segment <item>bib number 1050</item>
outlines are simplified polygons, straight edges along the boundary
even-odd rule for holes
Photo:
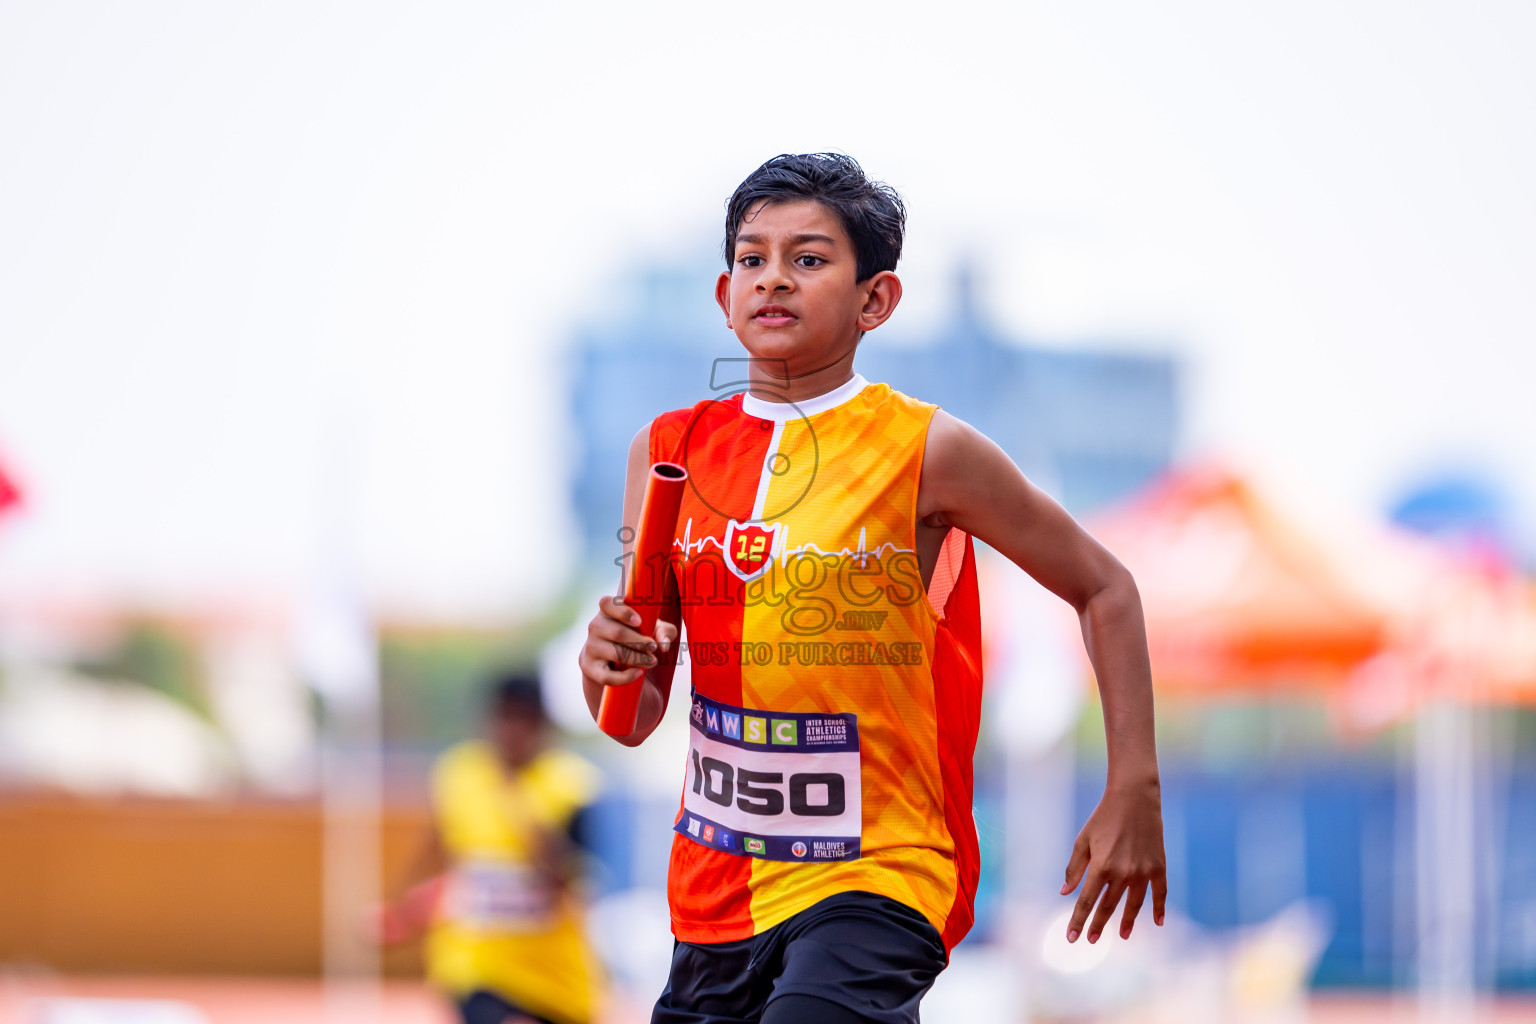
[[[797,773],[789,775],[786,786],[784,773],[755,771],[736,767],[718,759],[701,755],[695,748],[692,752],[693,781],[691,791],[722,807],[734,806],[746,813],[765,816],[784,814],[787,791],[789,811],[793,815],[809,817],[833,817],[843,814],[846,808],[845,780],[839,773]]]

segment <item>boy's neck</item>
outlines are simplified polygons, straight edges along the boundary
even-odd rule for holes
[[[756,360],[751,363],[749,392],[752,396],[766,402],[782,403],[807,401],[834,391],[854,377],[853,359],[856,349],[850,349],[845,355],[831,363],[800,375],[780,376],[774,374]]]

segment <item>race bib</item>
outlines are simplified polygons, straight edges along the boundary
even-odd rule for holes
[[[455,867],[444,895],[444,913],[459,926],[482,931],[521,931],[538,930],[548,926],[553,917],[556,905],[556,894],[546,880],[529,866],[495,861],[469,861]]]
[[[691,714],[690,747],[683,811],[673,829],[702,845],[733,854],[788,862],[852,860],[859,858],[862,821],[860,758],[856,715],[847,713],[785,713],[735,707],[705,698],[694,692]]]

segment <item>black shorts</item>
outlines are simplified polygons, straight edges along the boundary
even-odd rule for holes
[[[919,912],[886,897],[866,892],[846,892],[829,897],[751,939],[713,944],[675,943],[669,981],[653,1012],[652,1024],[770,1024],[781,1019],[806,1024],[838,1024],[855,1021],[873,1024],[917,1024],[919,1002],[948,961],[939,933]]]
[[[531,1021],[537,1024],[552,1024],[544,1018],[533,1015],[494,993],[483,990],[477,990],[459,1002],[459,1008],[464,1024],[505,1024],[512,1016],[520,1024]]]

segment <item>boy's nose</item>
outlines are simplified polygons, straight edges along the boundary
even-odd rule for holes
[[[757,282],[758,291],[767,291],[790,290],[792,286],[792,280],[789,275],[779,263],[772,263],[769,267],[767,272],[760,276]]]

